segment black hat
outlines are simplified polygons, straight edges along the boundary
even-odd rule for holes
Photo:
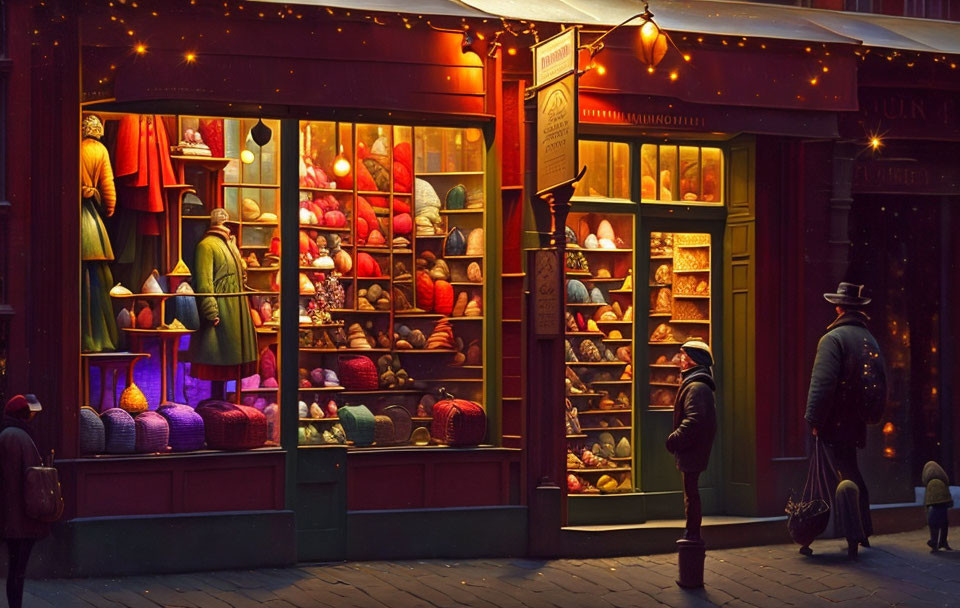
[[[840,306],[855,307],[865,306],[871,302],[871,298],[862,297],[863,285],[841,282],[839,285],[836,293],[825,293],[824,298],[829,302]]]

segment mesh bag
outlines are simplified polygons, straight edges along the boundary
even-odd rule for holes
[[[787,528],[792,539],[801,546],[800,553],[811,553],[809,546],[826,528],[829,522],[833,493],[831,489],[837,487],[837,473],[817,436],[809,464],[807,480],[800,497],[796,500],[792,497],[788,500],[785,510],[787,517]]]

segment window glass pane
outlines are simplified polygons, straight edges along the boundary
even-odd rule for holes
[[[586,173],[577,185],[574,196],[587,197],[609,197],[609,189],[608,185],[609,173],[608,142],[585,140],[579,140],[579,159],[581,166],[587,166]]]
[[[164,129],[172,150],[154,150],[159,164],[169,155],[174,179],[140,164],[143,198],[135,203],[148,206],[164,238],[160,239],[135,231],[122,245],[132,258],[150,260],[150,265],[121,263],[100,255],[96,272],[112,275],[112,281],[100,281],[92,297],[81,304],[81,311],[93,307],[98,322],[82,329],[81,356],[84,360],[81,404],[103,411],[119,404],[128,382],[110,383],[100,362],[122,363],[142,394],[131,401],[125,396],[125,408],[134,413],[149,411],[182,419],[208,399],[254,407],[267,417],[268,431],[263,443],[241,446],[255,448],[279,444],[279,393],[277,368],[279,311],[279,193],[278,180],[279,121],[264,121],[272,131],[271,140],[260,149],[247,135],[257,119],[228,119],[198,116],[106,115],[109,133],[128,128],[132,145],[119,147],[104,162],[127,164],[142,146],[150,130],[132,127],[152,124],[154,129]],[[177,451],[241,448],[230,441],[217,442],[207,435],[207,442],[177,446]],[[103,242],[108,235],[97,233],[96,222],[83,222],[80,229],[84,247]],[[134,446],[84,449],[84,455],[134,452]],[[160,441],[135,450],[144,455],[168,453],[171,448]],[[201,311],[215,301],[219,322],[216,327]],[[167,364],[179,352],[190,352],[189,363]],[[169,414],[165,404],[177,403],[181,411]],[[97,209],[83,204],[82,213],[98,213]],[[117,202],[129,209],[133,196]],[[222,211],[227,210],[225,222],[217,221]],[[82,155],[91,142],[85,140]],[[224,341],[225,334],[238,339]]]
[[[631,167],[630,158],[630,145],[625,143],[615,142],[611,143],[612,165],[613,169],[612,174],[612,183],[611,194],[613,198],[631,199],[630,182]]]
[[[701,200],[708,203],[721,203],[723,199],[722,182],[722,154],[720,148],[705,148],[700,149],[702,150],[702,191]]]
[[[700,171],[699,148],[688,146],[680,146],[679,151],[679,171],[680,199],[687,202],[700,200]]]
[[[658,162],[657,151],[657,146],[652,144],[645,144],[641,146],[641,196],[643,200],[652,201],[657,199],[657,182],[656,178]]]
[[[677,170],[677,146],[660,146],[660,165],[659,200],[664,201],[671,201],[676,200],[675,195],[675,190]]]

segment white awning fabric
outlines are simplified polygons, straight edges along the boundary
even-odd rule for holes
[[[659,25],[670,32],[754,37],[852,45],[910,51],[950,54],[960,54],[960,23],[956,22],[813,9],[739,1],[715,0],[651,0],[650,7]],[[265,2],[319,6],[341,9],[374,11],[415,15],[431,15],[477,19],[506,19],[606,27],[615,25],[644,10],[642,0],[403,0],[296,0],[260,0]]]

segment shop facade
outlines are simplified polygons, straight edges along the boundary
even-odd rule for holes
[[[306,560],[618,553],[617,539],[583,544],[576,526],[632,524],[683,516],[679,477],[663,442],[671,427],[679,343],[696,336],[713,347],[720,427],[709,470],[700,478],[706,514],[780,515],[786,495],[802,481],[808,434],[801,411],[821,311],[815,297],[846,276],[844,205],[875,173],[861,160],[852,182],[841,179],[860,137],[845,126],[858,107],[857,57],[846,38],[807,31],[808,41],[785,40],[764,29],[748,38],[676,33],[677,45],[654,74],[640,73],[627,30],[610,35],[595,67],[584,61],[578,108],[580,162],[587,167],[564,221],[563,333],[538,338],[531,297],[537,252],[551,250],[552,210],[534,195],[535,113],[526,97],[533,34],[504,26],[495,12],[438,2],[432,17],[268,3],[49,4],[5,6],[7,23],[35,23],[37,32],[10,31],[6,49],[14,64],[8,81],[9,305],[23,322],[9,325],[7,392],[35,392],[46,406],[38,439],[56,451],[68,504],[64,522],[40,552],[37,571],[65,575],[281,565]],[[481,434],[456,446],[431,438],[435,404],[454,398],[479,404],[485,423]],[[168,428],[165,441],[137,443],[137,423]],[[133,439],[110,441],[133,423]],[[560,28],[547,22],[538,36]]]

